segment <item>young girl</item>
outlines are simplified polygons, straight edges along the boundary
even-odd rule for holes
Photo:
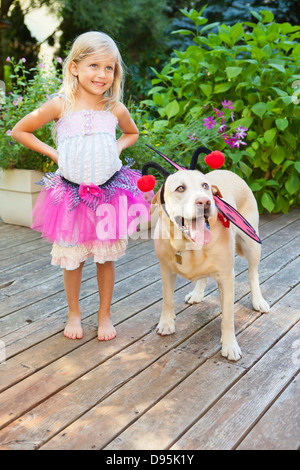
[[[68,320],[64,333],[70,339],[83,338],[79,300],[82,269],[86,258],[93,256],[97,266],[97,276],[100,299],[100,307],[98,313],[98,340],[111,340],[117,335],[111,320],[110,309],[114,283],[114,261],[124,254],[128,236],[136,229],[135,218],[138,214],[149,214],[149,205],[135,184],[141,174],[123,165],[119,157],[122,151],[136,142],[138,138],[138,130],[127,109],[121,102],[123,79],[122,59],[115,43],[109,36],[100,32],[89,32],[81,35],[76,39],[64,64],[62,88],[58,94],[18,122],[12,132],[12,137],[24,145],[51,158],[59,167],[58,172],[46,174],[40,183],[44,185],[33,210],[33,229],[41,232],[43,237],[53,244],[52,253],[52,264],[64,267],[64,284],[68,305]],[[33,132],[54,119],[57,136],[57,150],[37,139]],[[117,142],[115,134],[117,123],[123,132]]]

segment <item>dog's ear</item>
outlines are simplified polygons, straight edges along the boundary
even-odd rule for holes
[[[155,195],[152,200],[151,205],[154,205],[159,203],[160,201],[160,196],[161,188],[160,188]]]
[[[221,198],[223,197],[218,187],[219,186],[213,185],[212,186],[212,192],[214,196],[219,196]]]

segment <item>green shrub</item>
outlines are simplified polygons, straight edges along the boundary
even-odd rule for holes
[[[58,90],[60,86],[60,73],[56,66],[60,59],[55,59],[55,66],[47,67],[41,62],[34,68],[26,71],[26,59],[21,59],[18,61],[8,57],[6,68],[6,94],[2,92],[0,99],[1,112],[0,119],[0,166],[4,169],[12,168],[27,169],[31,169],[44,171],[53,171],[56,167],[53,161],[47,157],[31,150],[16,142],[10,137],[12,128],[23,117],[37,108],[48,99],[50,95]],[[52,134],[52,124],[50,123],[35,132],[35,135],[44,142],[52,146],[54,145]]]
[[[180,30],[173,33],[192,36],[194,44],[183,51],[174,51],[174,55],[159,73],[155,69],[156,77],[152,82],[153,87],[150,91],[148,99],[143,102],[145,108],[141,136],[152,138],[156,145],[161,146],[167,155],[174,152],[173,156],[179,164],[186,151],[191,155],[191,143],[186,139],[192,129],[198,139],[192,146],[207,145],[224,152],[226,156],[226,167],[237,173],[245,179],[255,194],[261,212],[266,208],[269,212],[288,211],[290,207],[300,203],[300,154],[298,149],[300,140],[300,112],[298,99],[300,80],[300,44],[297,42],[300,36],[300,27],[292,26],[288,23],[279,24],[275,22],[273,14],[269,11],[251,12],[258,22],[237,23],[232,26],[213,24],[207,24],[207,19],[202,16],[204,8],[199,12],[192,10],[181,10],[183,14],[196,25],[196,33],[191,30]],[[220,102],[233,101],[235,118],[240,117],[229,125],[231,129],[241,126],[248,130],[247,145],[237,149],[228,147],[219,135],[215,136],[203,135],[203,117],[207,115],[207,110],[214,107],[220,109]],[[216,32],[211,32],[218,27]]]

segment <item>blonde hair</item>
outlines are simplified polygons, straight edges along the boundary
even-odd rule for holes
[[[99,54],[100,59],[107,60],[107,56],[115,61],[114,80],[112,86],[106,93],[101,102],[112,109],[115,107],[118,102],[122,100],[124,81],[124,65],[120,53],[116,44],[108,35],[102,32],[94,31],[90,31],[82,34],[76,38],[67,57],[64,62],[63,69],[63,82],[60,91],[65,97],[65,105],[64,113],[73,110],[75,103],[75,97],[78,87],[78,78],[71,73],[70,69],[72,62],[77,64],[92,54]]]

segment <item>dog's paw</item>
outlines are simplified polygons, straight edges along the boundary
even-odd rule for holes
[[[229,342],[222,342],[222,348],[221,355],[232,361],[238,361],[242,356],[242,354],[237,342],[235,338],[233,341]]]
[[[204,294],[203,292],[200,293],[198,292],[193,291],[191,292],[185,296],[185,303],[192,304],[199,303],[202,301]]]
[[[174,320],[166,322],[167,321],[160,321],[158,325],[157,324],[156,332],[161,335],[163,336],[166,335],[170,335],[175,333],[175,322]]]
[[[258,298],[253,298],[252,301],[253,309],[262,313],[267,313],[270,311],[270,307],[269,305],[262,296]]]

